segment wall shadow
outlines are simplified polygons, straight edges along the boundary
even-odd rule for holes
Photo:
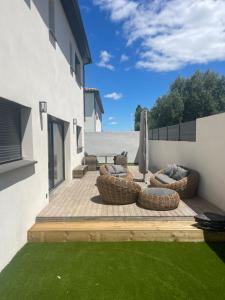
[[[35,172],[35,166],[33,165],[29,165],[31,166],[28,166],[11,171],[8,172],[0,175],[0,191],[1,191],[7,188],[32,176]]]

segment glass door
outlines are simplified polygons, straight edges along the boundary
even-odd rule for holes
[[[64,173],[64,127],[63,122],[57,119],[53,118],[49,116],[48,121],[48,134],[49,156],[49,189],[51,190],[61,183],[64,179],[65,178]]]

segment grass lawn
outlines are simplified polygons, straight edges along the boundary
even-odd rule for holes
[[[16,299],[21,300],[31,299],[49,300],[53,299],[102,300],[114,300],[173,299],[225,299],[225,244],[183,243],[128,242],[130,243],[105,243],[27,244],[16,256],[0,275],[0,300]]]

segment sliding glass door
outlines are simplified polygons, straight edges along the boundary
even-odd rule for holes
[[[64,173],[64,126],[63,122],[59,120],[49,116],[48,119],[48,135],[49,157],[49,189],[51,190],[61,183],[64,179],[65,178]]]

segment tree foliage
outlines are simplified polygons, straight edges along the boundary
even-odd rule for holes
[[[162,127],[176,124],[180,122],[185,122],[194,120],[197,118],[203,117],[222,112],[225,112],[225,76],[220,76],[216,73],[211,71],[203,72],[197,71],[189,78],[178,77],[171,85],[167,94],[157,99],[155,104],[149,112],[149,127],[151,128]],[[140,130],[140,114],[143,109],[139,104],[136,109],[135,118],[135,130]]]

